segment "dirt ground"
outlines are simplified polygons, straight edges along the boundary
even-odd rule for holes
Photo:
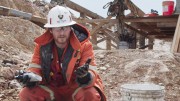
[[[44,30],[45,29],[42,29],[38,26],[30,22],[29,21],[14,17],[7,17],[1,16],[0,19],[0,93],[0,101],[13,101],[18,98],[17,97],[18,90],[20,86],[13,78],[15,70],[20,69],[26,68],[31,58],[32,50],[33,52],[34,45],[33,41],[35,37],[39,36]]]
[[[121,93],[120,91],[121,85],[131,83],[153,83],[158,85],[165,86],[165,101],[180,101],[180,72],[179,74],[180,66],[180,56],[176,55],[171,54],[173,53],[161,51],[143,50],[116,50],[112,51],[96,50],[95,53],[98,66],[98,69],[104,82],[105,86],[105,90],[108,100],[109,101],[118,101],[121,97]]]
[[[160,50],[113,50],[109,51],[103,50],[95,50],[95,54],[97,65],[98,65],[97,69],[102,79],[105,86],[105,91],[108,101],[120,101],[122,96],[120,91],[121,85],[129,83],[143,83],[145,82],[154,83],[165,87],[165,101],[180,101],[180,54],[173,54],[169,52]],[[21,19],[16,17],[10,17],[0,16],[0,101],[19,101],[18,94],[19,90],[21,89],[21,85],[15,80],[13,80],[14,74],[16,70],[27,68],[27,67],[32,55],[34,44],[33,39],[38,36],[45,30],[38,26],[26,20]],[[3,5],[7,5],[8,7],[12,7],[20,9],[18,5],[12,2],[18,1],[16,0],[3,0],[0,4]],[[37,15],[41,15],[41,13],[37,13]],[[33,10],[28,10],[33,12]]]

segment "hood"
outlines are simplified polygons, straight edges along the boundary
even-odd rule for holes
[[[88,29],[83,26],[79,24],[74,24],[76,25],[72,25],[72,29],[74,30],[72,30],[77,38],[80,42],[81,43],[86,42],[84,41],[89,40],[90,36],[90,32],[87,30]]]

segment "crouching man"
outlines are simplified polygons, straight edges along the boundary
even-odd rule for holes
[[[71,14],[67,8],[60,6],[56,6],[50,10],[47,17],[48,22],[43,27],[47,28],[46,32],[34,40],[36,44],[34,51],[31,64],[30,64],[28,69],[24,72],[19,74],[19,78],[17,78],[20,82],[24,84],[24,86],[20,92],[19,96],[21,101],[106,101],[105,94],[104,96],[102,82],[99,76],[95,70],[96,68],[93,49],[91,42],[89,40],[90,34],[85,27],[84,27],[72,20]]]

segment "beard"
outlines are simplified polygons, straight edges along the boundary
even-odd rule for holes
[[[67,45],[69,41],[69,38],[64,36],[61,36],[55,39],[55,41],[56,45],[60,47],[58,48],[61,48]]]
[[[64,44],[68,42],[67,38],[65,37],[61,37],[57,38],[57,43],[62,44]]]

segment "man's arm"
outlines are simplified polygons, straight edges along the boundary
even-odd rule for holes
[[[40,62],[41,64],[40,57],[40,47],[37,43],[34,50],[34,53],[32,57],[31,64],[30,62],[29,66],[27,70],[28,72],[32,72],[41,76],[42,76],[42,72]]]
[[[77,76],[77,82],[80,86],[84,86],[89,87],[94,85],[96,80],[96,74],[97,76],[96,69],[96,65],[95,60],[94,53],[92,45],[93,44],[89,41],[88,41],[82,45],[82,49],[83,47],[81,54],[80,65],[79,63],[80,67],[78,69],[77,67],[77,72],[80,72],[77,74],[76,72]],[[91,61],[88,65],[88,70],[86,70],[86,63],[88,59],[91,59]],[[79,76],[79,74],[86,75],[84,76]]]

